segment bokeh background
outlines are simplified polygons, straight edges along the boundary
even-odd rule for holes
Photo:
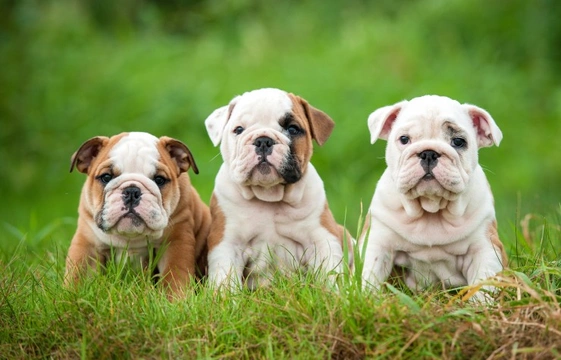
[[[561,2],[553,0],[485,0],[347,1],[167,0],[0,0],[0,230],[3,234],[0,247],[4,251],[15,245],[50,247],[54,243],[65,249],[74,230],[79,194],[85,175],[69,171],[71,154],[86,140],[97,135],[111,135],[124,131],[143,131],[180,138],[192,149],[201,173],[190,177],[205,201],[209,200],[221,158],[207,136],[203,121],[214,109],[227,104],[235,95],[260,87],[276,87],[298,94],[330,115],[337,124],[331,139],[322,147],[316,146],[313,161],[323,178],[332,209],[339,222],[344,222],[355,234],[362,207],[368,207],[376,183],[384,168],[384,141],[371,145],[365,120],[376,108],[425,94],[441,94],[485,108],[503,130],[504,138],[499,148],[482,148],[479,157],[494,191],[501,235],[506,242],[513,241],[521,219],[529,213],[559,218],[561,166],[561,20]]]

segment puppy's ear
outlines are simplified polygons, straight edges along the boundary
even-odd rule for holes
[[[102,136],[98,136],[88,140],[80,146],[80,148],[72,155],[71,160],[71,164],[70,171],[71,173],[75,167],[79,172],[87,174],[90,166],[94,158],[98,155],[100,150],[108,143],[109,139],[110,138]]]
[[[304,112],[310,126],[312,138],[316,140],[316,141],[320,146],[324,144],[330,136],[332,132],[335,125],[334,121],[324,112],[312,106],[304,99],[296,95],[290,94],[293,98],[301,104],[304,110]]]
[[[463,104],[467,111],[467,112],[471,119],[476,130],[476,134],[479,148],[484,147],[489,147],[493,145],[499,146],[503,136],[501,131],[489,113],[483,109],[471,104]]]
[[[221,107],[215,110],[209,115],[205,121],[205,125],[209,136],[214,146],[217,146],[221,141],[224,128],[231,115],[234,108],[240,96],[236,96],[235,98],[230,101],[229,105]]]
[[[178,168],[178,174],[185,172],[192,168],[195,174],[199,174],[199,171],[193,156],[192,154],[186,145],[180,141],[166,136],[160,137],[160,142],[165,149],[169,154],[172,159],[176,164]]]
[[[367,123],[371,134],[371,143],[373,144],[379,139],[387,140],[388,137],[394,122],[402,109],[407,103],[405,100],[400,102],[393,105],[383,107],[376,110],[369,115]]]

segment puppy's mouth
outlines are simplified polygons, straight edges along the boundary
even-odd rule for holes
[[[432,171],[428,171],[422,176],[418,179],[414,187],[415,191],[421,194],[425,194],[436,195],[441,192],[446,190],[444,185],[442,184],[440,180]]]
[[[246,185],[257,186],[263,186],[267,187],[272,186],[279,184],[282,180],[278,170],[269,160],[268,162],[267,156],[259,156],[257,163],[253,167],[249,173],[247,178]]]
[[[253,185],[263,185],[268,184],[272,182],[277,183],[278,173],[274,165],[271,163],[265,157],[260,159],[254,167],[250,174],[250,178]]]
[[[150,228],[141,216],[132,209],[126,213],[118,219],[118,220],[111,228],[105,231],[122,236],[129,237],[135,237],[146,232]]]
[[[429,172],[425,174],[421,179],[421,180],[426,181],[436,180],[436,178],[432,172]]]
[[[255,170],[259,172],[260,174],[265,175],[269,175],[272,171],[273,164],[269,163],[266,157],[266,156],[259,158],[259,163],[255,166]]]
[[[445,179],[436,175],[431,171],[428,171],[414,182],[414,185],[405,192],[408,198],[412,199],[421,198],[425,198],[424,200],[430,199],[435,201],[439,199],[454,200],[457,196],[457,191],[448,184]]]
[[[145,221],[142,218],[134,209],[130,209],[126,214],[124,214],[118,222],[117,227],[122,221],[129,222],[132,227],[139,227],[143,225],[145,225]]]

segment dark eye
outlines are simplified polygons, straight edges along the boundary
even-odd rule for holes
[[[169,180],[162,176],[155,176],[153,180],[159,188],[165,185]]]
[[[238,126],[234,129],[234,133],[237,135],[241,134],[245,129],[243,127],[239,126]]]
[[[399,139],[400,143],[404,145],[408,144],[410,142],[410,138],[407,136],[401,136]]]
[[[113,175],[109,173],[105,173],[103,174],[102,174],[97,177],[99,180],[103,185],[107,185],[113,178]]]
[[[298,126],[294,125],[290,125],[287,129],[288,134],[291,136],[295,136],[301,133],[302,131]]]
[[[466,140],[462,138],[453,138],[451,142],[452,147],[457,148],[464,148],[467,144]]]

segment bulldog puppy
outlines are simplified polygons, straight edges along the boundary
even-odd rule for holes
[[[475,284],[501,271],[506,264],[506,255],[497,233],[493,198],[489,184],[481,167],[478,163],[478,148],[500,144],[502,133],[489,113],[479,107],[439,96],[424,96],[380,108],[369,116],[368,123],[372,144],[378,139],[387,140],[386,157],[387,167],[377,185],[369,211],[368,227],[359,241],[361,248],[367,240],[362,277],[365,285],[377,288],[387,279],[394,266],[403,268],[406,285],[415,291],[435,284],[441,284],[446,288]]]
[[[112,252],[118,261],[124,256],[146,268],[151,250],[155,251],[162,247],[163,253],[157,264],[157,269],[163,284],[168,288],[170,296],[181,296],[191,277],[195,276],[196,262],[203,252],[210,225],[210,211],[191,184],[186,172],[191,168],[198,174],[196,163],[189,149],[181,141],[167,137],[157,138],[147,133],[131,132],[109,137],[98,136],[86,141],[72,157],[70,172],[75,168],[88,176],[81,193],[77,230],[71,242],[66,262],[66,283],[76,282],[86,269],[95,269],[97,263],[105,264]]]
[[[260,89],[235,97],[229,104],[214,111],[204,122],[214,146],[219,145],[224,162],[217,175],[211,201],[212,225],[208,240],[209,251],[208,260],[209,281],[217,287],[224,285],[231,290],[237,289],[244,283],[251,289],[267,283],[273,272],[278,271],[284,273],[298,268],[340,272],[342,268],[344,238],[351,247],[351,237],[343,227],[337,224],[329,208],[321,178],[309,161],[313,150],[312,139],[322,146],[331,134],[334,124],[328,115],[310,105],[301,97],[276,89]]]

